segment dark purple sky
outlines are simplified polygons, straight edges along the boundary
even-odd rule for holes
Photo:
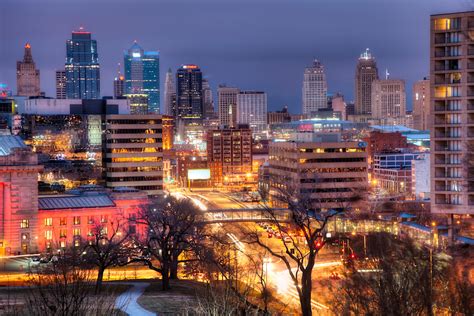
[[[349,101],[353,99],[354,71],[357,57],[366,47],[370,48],[377,59],[381,76],[387,67],[393,78],[407,79],[408,104],[411,104],[411,87],[413,82],[427,75],[429,71],[428,55],[429,41],[429,15],[436,13],[474,10],[474,0],[177,0],[0,0],[0,80],[16,91],[15,62],[22,58],[24,42],[30,41],[34,58],[41,72],[41,86],[48,96],[54,96],[54,70],[64,67],[65,43],[72,30],[82,25],[91,32],[97,41],[101,68],[101,95],[112,95],[112,82],[118,63],[123,61],[122,53],[136,39],[145,50],[160,50],[162,88],[165,71],[170,67],[174,70],[182,63],[194,63],[200,66],[214,89],[220,82],[238,86],[244,89],[258,89],[268,92],[270,110],[288,104],[292,112],[301,112],[301,90],[303,69],[316,57],[326,66],[329,92],[341,91]]]

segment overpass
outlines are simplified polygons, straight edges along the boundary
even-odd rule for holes
[[[209,209],[205,211],[206,217],[203,221],[207,223],[237,222],[255,222],[268,221],[273,219],[270,215],[268,210],[261,208],[240,208],[238,209]],[[271,210],[273,211],[277,220],[283,222],[289,222],[291,218],[291,213],[288,209],[280,208],[275,208]]]

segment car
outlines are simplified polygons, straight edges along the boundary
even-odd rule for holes
[[[49,263],[51,259],[51,258],[44,256],[46,257],[41,257],[39,261],[39,262],[44,264],[45,263]]]
[[[275,235],[275,237],[281,239],[282,237],[281,233],[280,232],[276,232]]]
[[[284,238],[283,236],[283,241],[286,243],[291,243],[292,241],[292,240],[289,236],[285,236]]]

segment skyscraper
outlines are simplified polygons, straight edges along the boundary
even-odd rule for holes
[[[372,82],[378,78],[378,72],[377,65],[375,59],[371,54],[367,48],[365,52],[361,54],[356,67],[355,80],[355,114],[371,114],[371,104],[372,86]]]
[[[125,84],[125,90],[126,94],[144,94],[148,95],[148,100],[149,104],[148,108],[149,112],[160,114],[160,92],[159,59],[159,51],[145,51],[135,42],[130,49],[124,51]]]
[[[163,113],[167,115],[175,115],[173,114],[175,110],[174,108],[176,100],[176,89],[174,81],[173,74],[171,68],[169,68],[166,74],[165,79],[164,103]]]
[[[314,60],[312,66],[305,68],[304,75],[302,94],[303,114],[311,114],[316,112],[320,109],[327,108],[327,85],[325,73],[324,68],[318,60]]]
[[[413,86],[413,91],[412,95],[413,101],[413,114],[414,128],[420,130],[429,130],[430,99],[430,80],[426,78],[425,79],[415,82]]]
[[[114,79],[113,88],[114,94],[114,98],[118,98],[123,96],[125,93],[125,77],[121,74],[120,69],[120,62],[118,65],[119,68],[117,72],[117,76]]]
[[[472,124],[474,119],[474,11],[458,13],[431,15],[430,68],[431,114],[430,118],[431,150],[431,212],[444,214],[448,214],[448,234],[452,237],[453,227],[453,214],[474,214],[474,185],[473,168],[474,128]]]
[[[202,73],[198,66],[190,64],[188,65],[182,65],[178,70],[176,74],[176,110],[174,114],[176,119],[201,119],[203,116],[203,107],[202,84]]]
[[[35,63],[32,56],[31,50],[31,46],[28,42],[24,47],[24,57],[22,61],[17,61],[17,96],[40,96],[40,71],[36,68]]]
[[[237,123],[237,96],[241,90],[234,87],[228,87],[225,85],[219,85],[218,90],[218,112],[220,124],[226,126],[235,127]]]
[[[267,96],[265,92],[259,91],[241,91],[237,96],[237,124],[248,124],[254,136],[262,136],[263,132],[267,129]]]
[[[91,38],[91,33],[86,31],[82,27],[77,31],[72,31],[72,39],[66,41],[66,47],[67,55],[65,64],[66,78],[66,96],[70,99],[96,99],[100,98],[100,67],[98,59],[97,42]]]
[[[67,95],[66,92],[66,74],[65,70],[57,70],[56,73],[56,99],[66,99]]]
[[[207,79],[203,79],[202,81],[203,91],[202,89],[203,101],[203,114],[204,118],[212,118],[215,116],[214,107],[214,103],[213,98],[212,91],[210,87],[209,82]]]
[[[405,81],[396,79],[385,79],[381,80],[377,79],[372,82],[371,109],[371,113],[373,118],[381,119],[391,117],[400,117],[406,115],[406,102]]]

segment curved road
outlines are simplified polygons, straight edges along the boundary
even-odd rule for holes
[[[115,303],[115,307],[121,310],[129,315],[136,316],[156,316],[156,314],[149,311],[145,309],[138,304],[137,299],[143,294],[145,290],[150,284],[142,282],[120,282],[120,284],[133,285],[130,289],[123,293],[116,299]]]

